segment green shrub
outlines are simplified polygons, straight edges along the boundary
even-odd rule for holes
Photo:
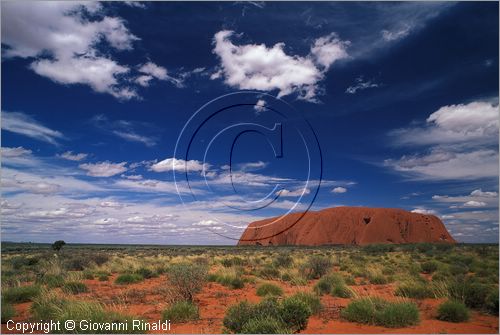
[[[242,289],[244,286],[244,281],[240,276],[228,275],[223,275],[211,274],[207,276],[207,280],[210,281],[216,282],[224,286],[234,289]]]
[[[388,280],[384,275],[378,274],[370,274],[368,277],[368,278],[372,284],[379,285],[385,284],[389,281]]]
[[[485,308],[487,304],[486,300],[488,296],[492,291],[490,287],[487,285],[475,282],[473,279],[458,278],[458,279],[451,281],[448,285],[449,293],[451,298],[464,302],[466,306],[471,308],[478,309]]]
[[[238,304],[231,306],[226,312],[223,322],[224,327],[235,333],[241,333],[245,323],[254,318],[255,313],[255,309],[253,305],[246,301],[243,301]]]
[[[299,292],[291,296],[293,297],[304,302],[308,305],[311,310],[312,314],[318,314],[322,309],[322,305],[319,296],[315,294],[307,292]]]
[[[1,323],[3,324],[7,323],[7,321],[11,320],[13,316],[15,316],[16,313],[14,307],[9,303],[2,301],[1,306]]]
[[[419,321],[419,312],[417,307],[414,303],[408,302],[390,302],[377,298],[363,298],[352,301],[341,313],[342,317],[352,322],[357,322],[367,324],[373,324],[381,326],[393,328],[404,327],[417,324]]]
[[[83,293],[88,291],[88,287],[83,283],[79,282],[67,282],[63,285],[62,289],[64,292],[72,294],[76,294]]]
[[[312,313],[311,308],[307,304],[307,303],[300,299],[292,296],[283,300],[281,306],[280,315],[285,325],[286,325],[292,329],[295,332],[301,331],[307,327],[308,320]]]
[[[221,264],[225,267],[239,266],[243,266],[246,265],[247,262],[243,259],[239,257],[233,257],[231,258],[225,258],[221,260]]]
[[[137,283],[142,281],[143,279],[143,277],[141,275],[137,274],[132,274],[128,273],[126,274],[122,274],[117,277],[115,281],[116,284],[123,285]]]
[[[94,274],[90,271],[87,270],[83,271],[83,278],[89,280],[93,280],[94,278]]]
[[[30,301],[34,298],[40,294],[40,287],[36,285],[29,285],[27,286],[21,286],[6,288],[2,290],[2,297],[5,302],[10,303],[21,303]]]
[[[44,293],[35,299],[32,305],[31,310],[33,317],[38,320],[50,320],[63,323],[67,320],[73,320],[77,325],[83,320],[91,320],[96,323],[116,323],[120,322],[127,323],[127,328],[123,327],[119,330],[94,329],[87,332],[92,333],[116,333],[120,334],[127,333],[142,333],[138,330],[133,331],[132,323],[133,317],[127,316],[114,312],[106,311],[99,303],[76,300],[63,299],[51,293]],[[67,333],[69,332],[61,326],[61,333]],[[74,332],[75,334],[80,330],[77,328]]]
[[[399,302],[395,303],[389,303],[382,309],[376,312],[375,316],[375,320],[376,324],[386,327],[393,328],[398,328],[418,324],[419,320],[419,312],[417,307],[414,303],[408,302]]]
[[[462,275],[466,275],[469,271],[469,269],[467,265],[461,263],[457,263],[452,265],[451,265],[449,269],[450,273],[454,276]]]
[[[260,270],[258,276],[264,279],[278,279],[280,275],[280,274],[279,270],[275,267],[274,266],[266,265]]]
[[[196,320],[199,318],[199,311],[197,306],[191,302],[184,301],[174,303],[171,307],[164,310],[162,314],[162,320],[169,320],[172,322],[184,322]]]
[[[421,299],[427,298],[434,297],[433,291],[429,284],[422,283],[418,282],[412,282],[408,283],[404,283],[397,287],[394,295],[399,296],[410,298]]]
[[[325,294],[330,294],[334,296],[346,298],[352,296],[351,290],[347,287],[343,278],[340,274],[335,273],[333,274],[326,275],[320,278],[320,279],[316,284],[314,288],[316,292],[320,295]]]
[[[369,299],[371,298],[364,298],[355,300],[348,304],[348,306],[341,311],[341,316],[347,320],[352,322],[356,322],[366,324],[373,324],[375,316],[375,304],[382,304],[381,300],[377,298]]]
[[[38,278],[36,282],[40,284],[45,284],[47,287],[51,288],[60,287],[64,284],[65,280],[63,276],[61,275],[50,274],[46,274],[39,278]]]
[[[201,290],[207,279],[208,270],[206,266],[197,264],[181,263],[170,266],[168,278],[170,283],[183,300],[188,301],[193,301],[194,295]]]
[[[395,251],[395,246],[391,244],[371,244],[363,247],[363,251],[369,254],[384,254],[388,252],[391,252]]]
[[[280,253],[273,261],[273,265],[277,267],[288,268],[292,266],[293,262],[293,258],[290,256],[286,254]]]
[[[330,258],[325,256],[314,255],[309,257],[305,264],[302,266],[302,270],[305,275],[307,279],[317,279],[329,272],[333,264]]]
[[[266,295],[280,296],[283,294],[283,290],[278,286],[274,284],[270,283],[265,283],[260,285],[257,289],[256,294],[259,296],[268,296]]]
[[[153,271],[150,269],[143,267],[142,267],[135,272],[135,273],[141,276],[145,279],[149,279],[155,277],[157,277],[157,274]]]
[[[109,277],[109,275],[107,274],[99,274],[98,276],[98,280],[101,281],[108,281]]]
[[[422,272],[425,273],[429,274],[435,272],[438,268],[438,263],[434,261],[428,261],[421,264],[421,266]]]
[[[494,289],[486,299],[486,308],[489,313],[495,315],[499,315],[499,293],[498,289]]]
[[[263,300],[258,304],[254,305],[244,301],[229,308],[223,320],[223,324],[226,329],[235,333],[253,332],[260,331],[266,327],[266,331],[287,332],[285,333],[297,332],[304,329],[307,325],[308,319],[312,313],[311,309],[304,300],[297,296],[293,296],[283,300],[282,302],[278,302],[275,298],[268,298]],[[266,318],[265,322],[261,321]]]
[[[245,334],[288,334],[292,332],[284,326],[283,322],[271,317],[264,317],[262,318],[253,318],[247,321],[242,328],[240,333]]]
[[[437,313],[437,319],[444,321],[455,322],[463,322],[469,320],[469,312],[466,306],[462,302],[451,300],[449,300],[439,305]]]

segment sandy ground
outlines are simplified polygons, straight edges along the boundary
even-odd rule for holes
[[[410,327],[393,329],[376,326],[369,326],[343,321],[340,317],[340,310],[348,304],[351,299],[337,298],[326,295],[321,298],[325,310],[319,315],[310,317],[307,328],[301,333],[444,333],[484,333],[499,334],[499,318],[472,311],[470,321],[463,323],[453,323],[436,320],[435,315],[437,307],[443,300],[433,299],[415,300],[421,313],[421,321],[419,325]],[[86,280],[82,281],[89,287],[89,292],[76,296],[76,298],[94,301],[98,301],[119,312],[152,322],[160,321],[162,310],[168,306],[163,292],[167,280],[165,276],[149,279],[137,284],[125,285],[114,285],[115,274],[106,282],[101,282],[97,280]],[[171,333],[221,333],[223,318],[228,307],[241,301],[257,302],[262,299],[255,294],[257,284],[247,283],[243,289],[237,290],[230,289],[216,283],[208,283],[200,293],[196,295],[196,302],[200,308],[200,320],[188,323],[172,324]],[[393,295],[394,289],[394,284],[381,285],[371,285],[351,286],[360,296],[379,296],[389,300],[400,299]],[[14,321],[27,321],[31,319],[30,308],[31,303],[15,304],[17,314]],[[309,291],[314,283],[307,286],[292,286],[287,283],[275,282],[283,288],[286,296],[299,291]],[[2,325],[2,333],[14,333],[7,329],[6,325]]]

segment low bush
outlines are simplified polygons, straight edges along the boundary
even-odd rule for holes
[[[337,297],[347,298],[352,296],[351,290],[347,287],[343,278],[340,274],[331,274],[323,276],[316,284],[314,288],[316,292],[320,295],[325,294],[330,294]]]
[[[254,318],[255,314],[255,306],[246,301],[243,301],[236,305],[229,307],[227,311],[223,320],[223,325],[229,330],[235,333],[242,333],[243,328],[245,324]]]
[[[171,306],[163,311],[162,316],[162,320],[168,320],[172,322],[184,322],[196,320],[199,318],[199,311],[197,306],[191,302],[185,301],[175,303]]]
[[[370,273],[368,277],[369,281],[373,284],[378,285],[386,284],[388,281],[387,277],[384,276],[384,275],[376,273]]]
[[[425,273],[429,274],[435,272],[438,268],[438,263],[434,261],[428,261],[421,264],[421,266],[422,272]]]
[[[88,331],[91,333],[101,333],[105,334],[114,333],[120,334],[127,333],[142,333],[141,331],[133,329],[132,324],[133,317],[127,316],[114,312],[106,311],[101,305],[97,303],[78,300],[63,299],[51,292],[43,292],[40,296],[35,299],[31,308],[31,312],[34,318],[38,320],[50,320],[63,323],[67,320],[73,320],[77,325],[83,320],[91,320],[96,323],[127,323],[127,326],[120,329],[94,329]],[[69,332],[62,327],[60,332],[65,333]]]
[[[333,264],[330,258],[326,256],[313,255],[309,257],[309,259],[304,263],[302,267],[302,271],[308,279],[317,279],[321,277],[331,270]]]
[[[210,275],[207,277],[209,281],[213,281],[218,283],[224,286],[228,287],[232,289],[242,289],[244,286],[244,280],[238,275],[223,275],[225,274],[220,275],[214,274],[216,275]]]
[[[225,258],[221,260],[221,264],[225,267],[240,266],[246,265],[247,262],[243,259],[239,257],[234,257],[230,258]]]
[[[458,300],[463,302],[468,307],[476,309],[487,309],[487,298],[493,291],[489,285],[483,284],[476,282],[472,279],[468,278],[460,278],[460,277],[449,282],[448,285],[449,294],[452,299]]]
[[[258,272],[258,276],[264,279],[277,279],[280,277],[280,273],[278,269],[275,267],[270,265],[266,265]]]
[[[157,274],[153,271],[150,269],[143,267],[139,268],[135,273],[140,275],[145,279],[149,279],[155,277],[157,277]]]
[[[372,254],[384,254],[388,252],[392,252],[395,251],[395,246],[391,244],[371,244],[363,247],[362,249],[365,253]]]
[[[36,285],[29,285],[27,286],[23,286],[11,287],[2,289],[2,297],[4,302],[11,303],[21,303],[30,301],[34,298],[40,294],[40,287]]]
[[[253,318],[247,321],[242,328],[240,333],[243,334],[288,334],[292,332],[284,326],[283,322],[277,320],[277,319],[270,317],[264,317],[260,318]]]
[[[183,263],[171,265],[168,271],[168,278],[169,282],[173,288],[180,296],[184,301],[193,301],[194,295],[200,291],[207,280],[208,269],[205,265]]]
[[[439,305],[437,312],[437,319],[444,321],[455,322],[463,322],[469,320],[469,312],[466,306],[462,302],[453,300],[449,300]]]
[[[388,303],[386,306],[376,313],[375,318],[377,324],[386,327],[393,328],[397,328],[404,327],[417,324],[419,321],[419,312],[417,307],[414,303],[408,302],[399,302],[395,303]]]
[[[84,271],[83,272],[83,278],[87,280],[93,280],[95,278],[94,273],[90,272],[92,271],[86,270]]]
[[[276,256],[276,257],[273,261],[274,266],[284,268],[288,268],[292,266],[293,262],[293,258],[290,256],[286,254],[281,253]]]
[[[46,274],[36,280],[37,283],[46,285],[47,287],[51,288],[60,287],[64,284],[65,280],[63,276],[62,275],[50,274]]]
[[[289,327],[295,332],[301,331],[307,327],[308,320],[312,313],[311,309],[306,302],[297,297],[292,296],[283,300],[281,304],[280,315],[285,325]]]
[[[67,282],[63,285],[62,290],[67,293],[74,294],[84,293],[88,291],[88,287],[83,283],[79,282]]]
[[[312,314],[318,314],[322,309],[322,305],[319,296],[313,293],[305,292],[299,292],[291,296],[293,297],[304,302],[308,305],[311,310]]]
[[[280,296],[283,294],[283,290],[278,286],[274,284],[270,283],[265,283],[260,285],[257,289],[256,294],[259,296],[266,296],[270,295],[275,296]]]
[[[486,309],[490,314],[499,316],[499,293],[498,289],[499,288],[495,289],[490,293],[486,299],[485,305]]]
[[[101,281],[108,281],[109,277],[109,275],[107,274],[99,274],[98,276],[98,280]]]
[[[132,274],[128,273],[126,274],[122,274],[117,277],[115,281],[116,284],[123,285],[131,284],[140,282],[144,279],[143,278],[141,275],[137,274]]]
[[[352,301],[341,313],[342,317],[349,321],[367,324],[372,324],[392,328],[404,327],[417,324],[419,321],[419,312],[417,307],[414,303],[402,301],[403,302],[390,302],[377,298],[363,298]]]
[[[223,324],[226,329],[234,333],[281,332],[288,333],[297,332],[306,328],[309,317],[312,313],[311,309],[304,300],[297,296],[292,296],[280,302],[273,298],[265,299],[258,304],[254,305],[244,301],[229,308],[223,320]]]

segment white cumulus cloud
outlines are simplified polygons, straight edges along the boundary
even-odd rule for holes
[[[127,171],[126,162],[116,163],[112,163],[108,161],[104,161],[106,162],[80,164],[78,167],[86,171],[87,171],[87,175],[95,177],[110,177]]]
[[[71,151],[67,151],[58,156],[60,157],[67,160],[74,161],[80,161],[85,159],[88,155],[89,154],[81,153],[77,153],[79,154],[74,153]]]
[[[150,169],[155,172],[176,171],[185,172],[183,171],[192,172],[199,172],[203,171],[204,165],[205,165],[205,169],[208,168],[208,164],[203,164],[203,163],[197,160],[190,160],[186,161],[182,159],[170,158],[166,159],[151,165]]]
[[[339,187],[341,186],[333,188],[331,192],[339,194],[344,193],[348,192],[347,191],[347,189],[343,187]]]
[[[307,56],[289,55],[285,52],[285,43],[278,43],[269,48],[263,44],[257,44],[235,45],[231,40],[235,33],[228,30],[223,30],[215,34],[214,39],[215,46],[213,51],[220,59],[219,70],[212,75],[211,79],[223,78],[227,85],[241,89],[253,89],[263,91],[278,90],[278,97],[282,97],[296,92],[300,99],[315,101],[319,90],[319,83],[324,77],[325,73],[335,61],[347,57],[347,48],[348,42],[342,41],[334,34],[322,37],[316,40],[311,47],[311,52]]]

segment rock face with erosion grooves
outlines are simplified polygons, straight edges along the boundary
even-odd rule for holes
[[[429,242],[456,243],[440,219],[436,216],[414,213],[399,209],[355,207],[336,207],[314,212],[307,212],[297,223],[296,221],[304,213],[293,213],[273,223],[276,218],[267,219],[250,223],[239,240],[238,245],[307,245],[311,246],[337,244],[364,245],[378,243],[416,243]]]

